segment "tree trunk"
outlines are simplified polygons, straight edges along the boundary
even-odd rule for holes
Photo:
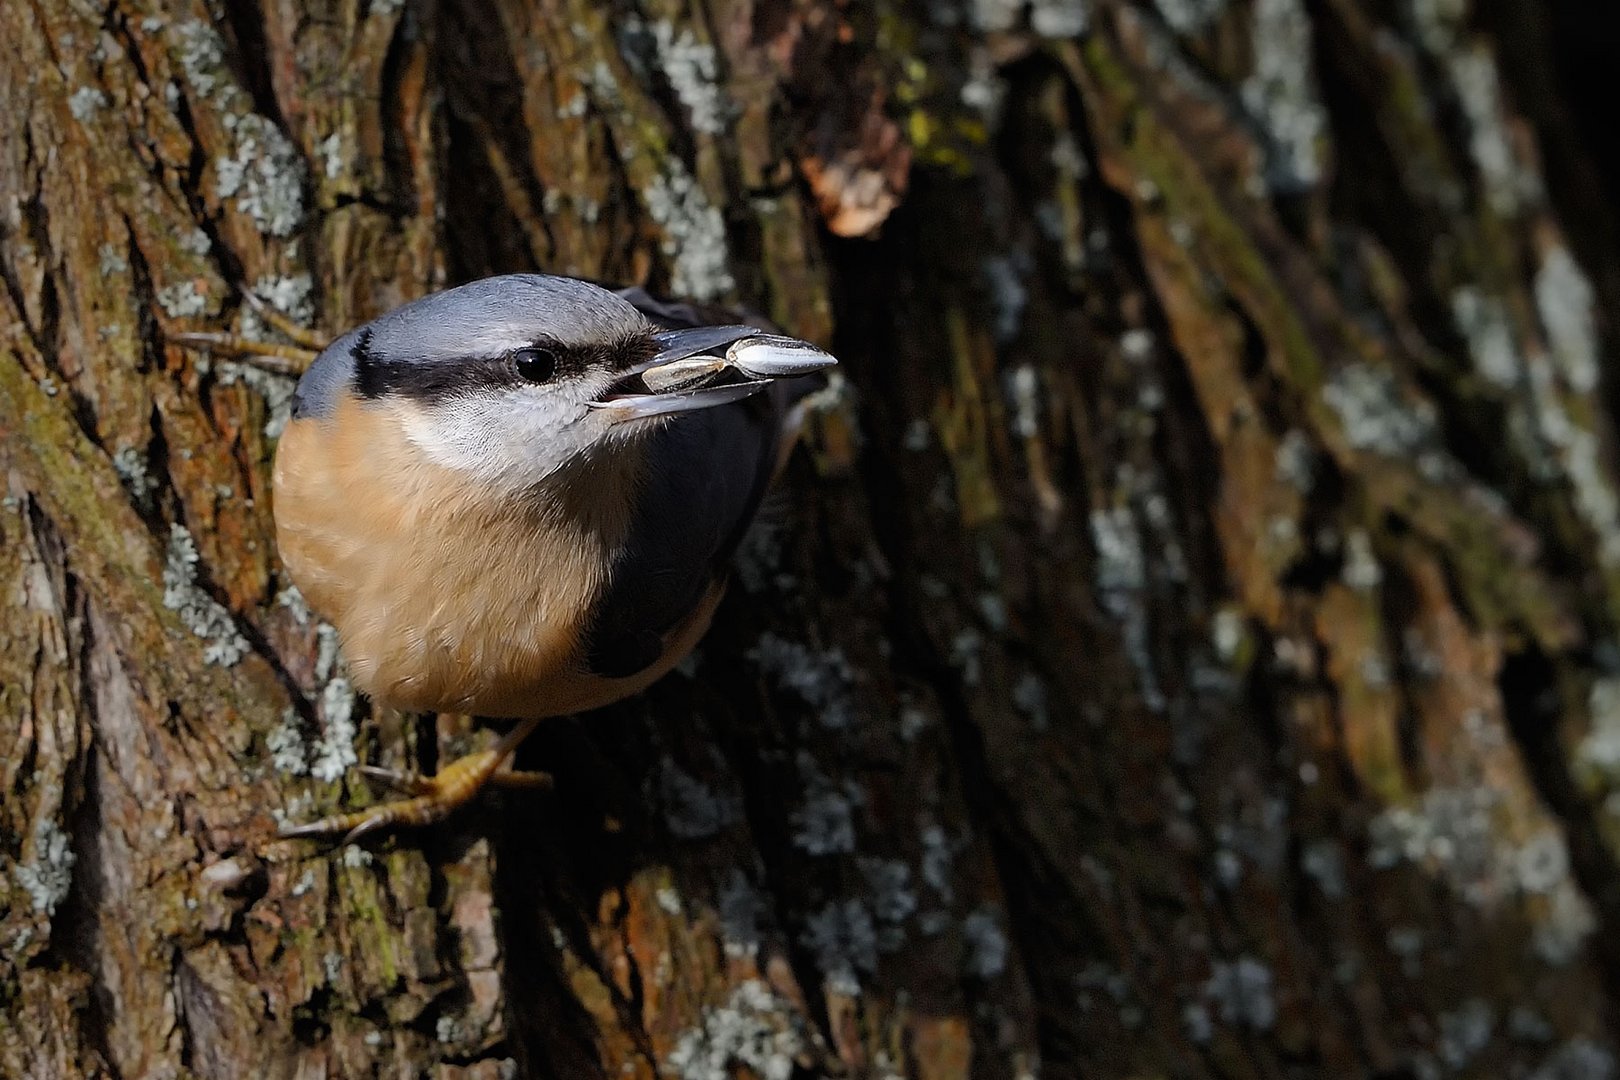
[[[0,1073],[5,1076],[882,1077],[1415,1076],[1611,1079],[1620,975],[1620,483],[1613,438],[1620,257],[1613,215],[1620,170],[1607,111],[1620,19],[1576,1],[883,0],[637,0],[9,0],[0,10],[0,583]],[[426,770],[492,736],[481,724],[370,711],[275,558],[267,473],[292,380],[167,344],[165,329],[220,329],[277,339],[237,298],[240,285],[327,336],[454,281],[535,267],[755,308],[843,360],[785,485],[739,555],[732,590],[695,660],[631,703],[540,728],[520,762],[555,775],[555,791],[491,793],[441,825],[349,850],[275,839],[276,825],[366,803],[357,762]]]

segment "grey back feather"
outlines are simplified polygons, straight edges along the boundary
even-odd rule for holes
[[[681,416],[664,425],[645,445],[647,467],[629,534],[599,604],[590,638],[588,667],[603,676],[624,676],[642,670],[659,658],[663,636],[692,613],[713,581],[725,575],[731,557],[762,501],[776,464],[787,386],[781,384],[746,400]],[[638,288],[620,292],[663,328],[738,322],[737,313],[659,302]]]

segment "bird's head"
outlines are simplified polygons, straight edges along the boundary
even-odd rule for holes
[[[300,383],[294,416],[314,418],[330,415],[341,396],[351,395],[395,412],[410,441],[431,461],[511,490],[533,486],[583,455],[630,444],[668,417],[740,401],[763,389],[773,379],[804,375],[836,363],[831,356],[810,344],[743,325],[661,329],[621,296],[582,280],[524,273],[485,279],[414,300],[337,339],[316,359]]]

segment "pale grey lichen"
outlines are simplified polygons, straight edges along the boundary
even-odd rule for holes
[[[1091,533],[1097,553],[1096,579],[1099,589],[1105,593],[1130,592],[1142,589],[1146,581],[1146,565],[1139,530],[1129,508],[1117,507],[1110,510],[1094,511],[1090,519]]]
[[[851,790],[839,790],[817,772],[820,779],[807,793],[806,800],[790,814],[792,841],[802,850],[815,856],[851,852],[855,847],[854,811],[856,800]]]
[[[748,980],[737,986],[723,1006],[705,1009],[701,1024],[681,1034],[665,1064],[668,1072],[682,1080],[732,1080],[737,1066],[744,1067],[763,1080],[789,1080],[794,1071],[796,1058],[806,1045],[797,1028],[796,1015],[791,1004],[771,991],[761,980]]]
[[[1407,402],[1393,373],[1387,369],[1362,363],[1354,363],[1334,371],[1321,391],[1324,400],[1337,414],[1346,438],[1353,448],[1395,457],[1416,457],[1419,452],[1432,446],[1437,438],[1433,407],[1427,401]]]
[[[1005,344],[1017,336],[1029,296],[1029,291],[1023,280],[1032,269],[1032,260],[1027,251],[1015,250],[1009,253],[992,255],[985,258],[981,268],[988,292],[993,334],[998,343]]]
[[[342,955],[334,951],[329,951],[322,956],[323,973],[329,985],[336,985],[341,974],[344,960]]]
[[[1344,555],[1341,578],[1345,585],[1359,591],[1369,591],[1376,588],[1383,580],[1382,568],[1373,551],[1370,535],[1364,530],[1358,528],[1349,530],[1344,539]]]
[[[1065,182],[1072,183],[1086,177],[1090,171],[1090,166],[1080,145],[1071,132],[1064,130],[1059,132],[1053,137],[1048,155],[1048,161]]]
[[[1015,28],[1026,5],[1026,0],[970,0],[967,5],[969,22],[978,30],[990,32],[1004,32]],[[937,10],[936,18],[943,23],[950,24],[955,22],[954,12],[947,12],[942,5]]]
[[[909,919],[918,909],[918,899],[911,885],[911,870],[903,861],[870,857],[862,857],[858,861],[861,872],[866,881],[872,913],[880,923],[895,927]]]
[[[622,95],[614,72],[611,66],[604,61],[600,60],[589,67],[576,70],[576,76],[584,87],[603,105],[614,105],[622,102]]]
[[[1508,1035],[1516,1040],[1534,1043],[1550,1043],[1557,1035],[1556,1029],[1534,1009],[1527,1005],[1520,1004],[1512,1007],[1508,1013],[1506,1026]]]
[[[1155,6],[1168,26],[1178,34],[1191,35],[1199,32],[1214,22],[1226,8],[1226,0],[1155,0]]]
[[[1461,1070],[1489,1044],[1495,1022],[1495,1014],[1489,1003],[1480,998],[1470,998],[1455,1009],[1444,1013],[1437,1018],[1439,1031],[1436,1051],[1441,1061],[1454,1070]]]
[[[915,741],[918,736],[931,725],[933,719],[929,711],[913,702],[902,703],[899,714],[899,732],[902,740],[909,743]]]
[[[1547,252],[1535,277],[1534,292],[1536,306],[1551,349],[1554,362],[1569,388],[1578,394],[1589,394],[1597,388],[1600,371],[1599,344],[1593,314],[1595,295],[1593,288],[1567,249],[1557,245]]]
[[[1035,32],[1044,37],[1056,39],[1076,37],[1084,33],[1090,21],[1087,0],[1030,0],[1030,26]]]
[[[104,277],[127,272],[129,268],[127,259],[117,246],[107,243],[100,246],[98,250],[98,268],[100,275]]]
[[[1289,429],[1279,442],[1275,454],[1275,466],[1278,477],[1302,494],[1308,494],[1314,485],[1314,468],[1315,452],[1308,436],[1300,429]]]
[[[1038,372],[1030,364],[1021,364],[1005,373],[1002,380],[1004,394],[1008,402],[1012,432],[1020,438],[1029,439],[1039,436],[1040,404],[1040,381]],[[916,421],[922,425],[920,430],[923,444],[919,449],[925,448],[928,429],[926,421]],[[908,449],[914,449],[909,443],[913,432],[907,430]]]
[[[238,118],[234,131],[235,145],[233,153],[215,158],[216,191],[222,200],[231,199],[238,210],[248,215],[262,233],[275,237],[289,237],[303,221],[305,211],[303,191],[304,167],[297,150],[273,122],[254,112]]]
[[[357,697],[348,679],[336,677],[328,681],[321,694],[320,710],[323,721],[323,732],[310,750],[309,774],[318,781],[333,782],[341,778],[359,760],[353,744],[358,730],[353,715]]]
[[[1281,873],[1286,862],[1289,836],[1287,802],[1279,798],[1238,801],[1232,808],[1231,816],[1215,825],[1214,837],[1222,847],[1228,848],[1268,875],[1275,876]]]
[[[1598,558],[1609,564],[1620,562],[1620,503],[1604,461],[1604,450],[1595,433],[1575,420],[1565,399],[1569,393],[1588,394],[1598,386],[1600,349],[1592,319],[1592,288],[1565,249],[1555,247],[1545,258],[1535,282],[1536,307],[1550,348],[1521,350],[1515,344],[1508,311],[1502,302],[1468,285],[1453,294],[1453,318],[1465,338],[1476,367],[1497,386],[1521,391],[1509,400],[1507,431],[1528,460],[1533,478],[1543,481],[1567,480],[1576,510],[1596,536]]]
[[[1528,1080],[1615,1080],[1618,1071],[1615,1056],[1608,1048],[1588,1038],[1578,1037],[1563,1044],[1556,1050],[1529,1076]]]
[[[307,626],[312,614],[305,598],[295,584],[289,584],[277,593],[276,601],[278,605],[287,609],[296,623],[301,626]]]
[[[577,119],[585,116],[589,109],[590,95],[582,90],[573,94],[559,104],[556,110],[557,119],[566,120]],[[551,196],[553,192],[547,191],[546,195]],[[554,206],[549,209],[555,210]]]
[[[687,110],[693,131],[716,136],[725,131],[729,108],[718,82],[718,67],[716,51],[712,45],[699,41],[688,27],[678,30],[670,21],[662,19],[653,22],[651,29],[661,67],[677,97]]]
[[[815,710],[817,718],[823,727],[835,730],[850,727],[858,717],[852,689],[854,670],[840,647],[818,652],[803,644],[787,640],[771,632],[765,632],[746,655],[781,687],[792,692]]]
[[[1576,749],[1576,760],[1584,769],[1594,772],[1609,784],[1620,784],[1620,677],[1606,676],[1595,680],[1588,693],[1589,728]]]
[[[987,980],[999,976],[1005,969],[1009,951],[1009,946],[996,912],[987,908],[980,908],[964,918],[962,931],[965,948],[964,969],[971,977]]]
[[[1273,975],[1270,968],[1255,958],[1245,955],[1233,961],[1216,961],[1203,988],[1203,995],[1215,1008],[1224,1023],[1261,1032],[1269,1030],[1276,1021],[1277,1010],[1273,990]]]
[[[316,630],[317,640],[317,650],[315,666],[315,678],[323,683],[330,679],[341,660],[340,638],[335,627],[323,621],[317,624]]]
[[[984,48],[971,48],[968,57],[968,73],[957,92],[963,105],[980,113],[993,129],[998,123],[1007,88],[1007,83]]]
[[[235,89],[224,67],[224,41],[211,25],[199,20],[185,20],[174,25],[172,35],[176,56],[189,84],[201,97],[214,98],[217,90],[223,96]]]
[[[701,839],[714,835],[736,823],[741,817],[741,800],[733,794],[717,792],[679,767],[673,760],[664,759],[659,773],[658,784],[666,822],[672,834],[681,839]]]
[[[1213,1036],[1213,1020],[1206,1005],[1201,1002],[1192,1002],[1183,1007],[1182,1014],[1183,1026],[1190,1040],[1198,1044],[1208,1043]]]
[[[1255,67],[1240,89],[1241,99],[1267,142],[1266,178],[1273,190],[1289,193],[1313,187],[1321,178],[1321,146],[1328,120],[1316,92],[1311,69],[1312,46],[1310,21],[1300,0],[1256,0],[1251,37]]]
[[[1397,926],[1388,930],[1385,936],[1385,943],[1391,953],[1401,960],[1403,974],[1410,978],[1415,978],[1420,974],[1424,939],[1423,931],[1417,927],[1405,926]]]
[[[794,575],[783,570],[784,538],[787,531],[787,523],[767,509],[754,519],[747,529],[733,557],[738,579],[748,592],[758,594],[769,588],[785,591],[791,590],[797,582]]]
[[[201,228],[181,229],[177,239],[177,246],[182,250],[194,255],[201,256],[208,254],[212,246],[211,240],[207,232]]]
[[[1211,625],[1211,643],[1217,656],[1225,663],[1230,663],[1235,659],[1244,639],[1245,631],[1245,620],[1242,611],[1234,607],[1224,607],[1215,613]]]
[[[1556,967],[1567,965],[1581,956],[1587,940],[1597,930],[1597,919],[1590,903],[1571,877],[1567,876],[1547,890],[1548,910],[1537,919],[1532,936],[1532,946],[1537,956],[1547,963]]]
[[[1521,382],[1523,366],[1519,356],[1507,310],[1500,300],[1486,294],[1476,286],[1461,286],[1452,293],[1451,302],[1453,322],[1464,338],[1476,370],[1487,380],[1498,387],[1511,388]]]
[[[1569,850],[1562,834],[1558,829],[1549,827],[1535,834],[1513,852],[1513,872],[1520,888],[1528,893],[1549,894],[1570,877]]]
[[[82,86],[69,96],[68,104],[71,115],[81,123],[85,123],[96,113],[110,104],[110,100],[104,91],[96,87]]]
[[[1300,858],[1302,869],[1314,880],[1324,896],[1330,899],[1340,899],[1345,895],[1346,887],[1344,865],[1338,843],[1332,840],[1322,839],[1313,841],[1304,847]]]
[[[1239,854],[1227,848],[1220,848],[1215,852],[1212,860],[1215,880],[1229,890],[1234,890],[1242,880],[1244,865]]]
[[[1141,529],[1129,506],[1092,511],[1089,521],[1093,544],[1097,555],[1095,569],[1096,585],[1101,607],[1121,625],[1128,654],[1138,675],[1144,705],[1156,712],[1166,705],[1152,660],[1149,638],[1148,614],[1142,595],[1147,583],[1147,565]]]
[[[870,913],[861,901],[853,898],[840,902],[832,902],[808,918],[800,940],[815,956],[818,969],[823,973],[829,990],[850,997],[860,996],[860,973],[875,973],[878,961],[877,931]]]
[[[291,418],[293,397],[297,386],[297,380],[290,376],[271,372],[252,364],[229,360],[220,362],[218,382],[222,387],[240,383],[259,393],[266,405],[266,418],[262,431],[267,438],[278,438]]]
[[[159,289],[156,293],[156,299],[160,307],[172,318],[182,319],[203,315],[208,309],[207,285],[205,281],[198,279],[177,282]]]
[[[321,165],[321,172],[327,180],[338,179],[342,174],[344,162],[344,141],[341,133],[333,132],[315,145],[315,154]]]
[[[200,557],[191,534],[183,525],[175,523],[171,527],[162,579],[164,585],[163,604],[176,613],[184,626],[207,643],[204,652],[205,663],[222,666],[234,666],[250,649],[249,643],[238,630],[230,613],[198,585],[196,572]]]
[[[308,272],[290,275],[263,275],[252,286],[252,293],[296,323],[306,325],[313,320],[315,313],[313,298],[313,280]]]
[[[1031,671],[1022,674],[1012,687],[1012,701],[1016,709],[1025,716],[1036,731],[1045,731],[1049,726],[1049,718],[1046,687],[1040,676]]]
[[[741,869],[733,867],[725,886],[721,889],[717,899],[717,911],[723,936],[725,953],[731,957],[752,957],[757,955],[761,942],[760,923],[767,911],[766,902]]]
[[[125,487],[138,505],[147,506],[157,485],[148,468],[146,454],[140,449],[125,446],[116,451],[112,459],[114,468]]]
[[[953,637],[950,648],[949,661],[959,671],[963,684],[970,687],[978,686],[982,678],[982,649],[984,642],[983,636],[976,630],[966,626]]]
[[[68,836],[52,817],[36,821],[32,834],[32,849],[13,869],[13,877],[17,885],[29,899],[34,909],[49,918],[71,890],[73,869],[76,859]]]
[[[1436,786],[1428,789],[1414,806],[1390,806],[1374,818],[1369,826],[1369,865],[1380,869],[1392,867],[1404,861],[1427,865],[1466,885],[1489,880],[1495,869],[1496,845],[1493,815],[1500,797],[1489,788]]]
[[[1565,840],[1556,829],[1542,829],[1519,845],[1501,838],[1496,816],[1500,795],[1487,787],[1431,787],[1415,805],[1387,808],[1370,823],[1368,863],[1381,870],[1408,861],[1445,880],[1469,903],[1483,907],[1517,896],[1543,896],[1548,902],[1536,914],[1532,941],[1536,953],[1551,964],[1564,964],[1575,957],[1595,926],[1595,916],[1571,875]]]
[[[1576,422],[1568,413],[1550,382],[1549,364],[1531,364],[1530,373],[1537,411],[1538,432],[1551,447],[1570,486],[1575,508],[1595,535],[1597,557],[1606,564],[1620,563],[1620,499],[1610,481],[1602,445],[1594,432]]]
[[[1498,214],[1509,215],[1540,200],[1542,188],[1536,172],[1521,161],[1515,149],[1505,121],[1497,67],[1489,46],[1483,42],[1456,45],[1445,52],[1443,59],[1470,129],[1470,153],[1483,179],[1488,202]]]
[[[1457,31],[1468,11],[1469,0],[1410,0],[1410,12],[1419,39],[1427,49],[1437,54],[1442,53],[1454,44]]]
[[[728,268],[729,254],[724,219],[679,159],[669,157],[664,172],[655,178],[643,194],[648,212],[664,233],[662,251],[673,260],[670,284],[672,292],[699,300],[717,299],[736,285]]]
[[[922,849],[921,874],[924,881],[944,902],[949,903],[954,897],[954,888],[952,880],[952,869],[958,846],[952,842],[943,828],[936,824],[926,824],[921,833]]]
[[[1123,332],[1119,338],[1120,353],[1124,358],[1135,363],[1145,362],[1152,357],[1157,339],[1156,335],[1148,328],[1134,327]]]
[[[309,772],[308,750],[304,738],[301,719],[296,711],[290,708],[284,711],[278,724],[266,735],[266,746],[271,755],[272,765],[280,772],[294,776],[302,776]]]

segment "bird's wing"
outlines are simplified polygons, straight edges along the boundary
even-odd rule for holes
[[[690,616],[725,569],[764,496],[777,460],[788,387],[773,387],[742,401],[686,414],[663,425],[646,445],[646,474],[627,537],[593,621],[586,663],[591,672],[606,677],[622,677],[642,671],[661,657],[666,635]],[[739,313],[656,300],[639,288],[618,291],[651,320],[666,328],[751,322],[764,328],[764,320],[739,318]]]

